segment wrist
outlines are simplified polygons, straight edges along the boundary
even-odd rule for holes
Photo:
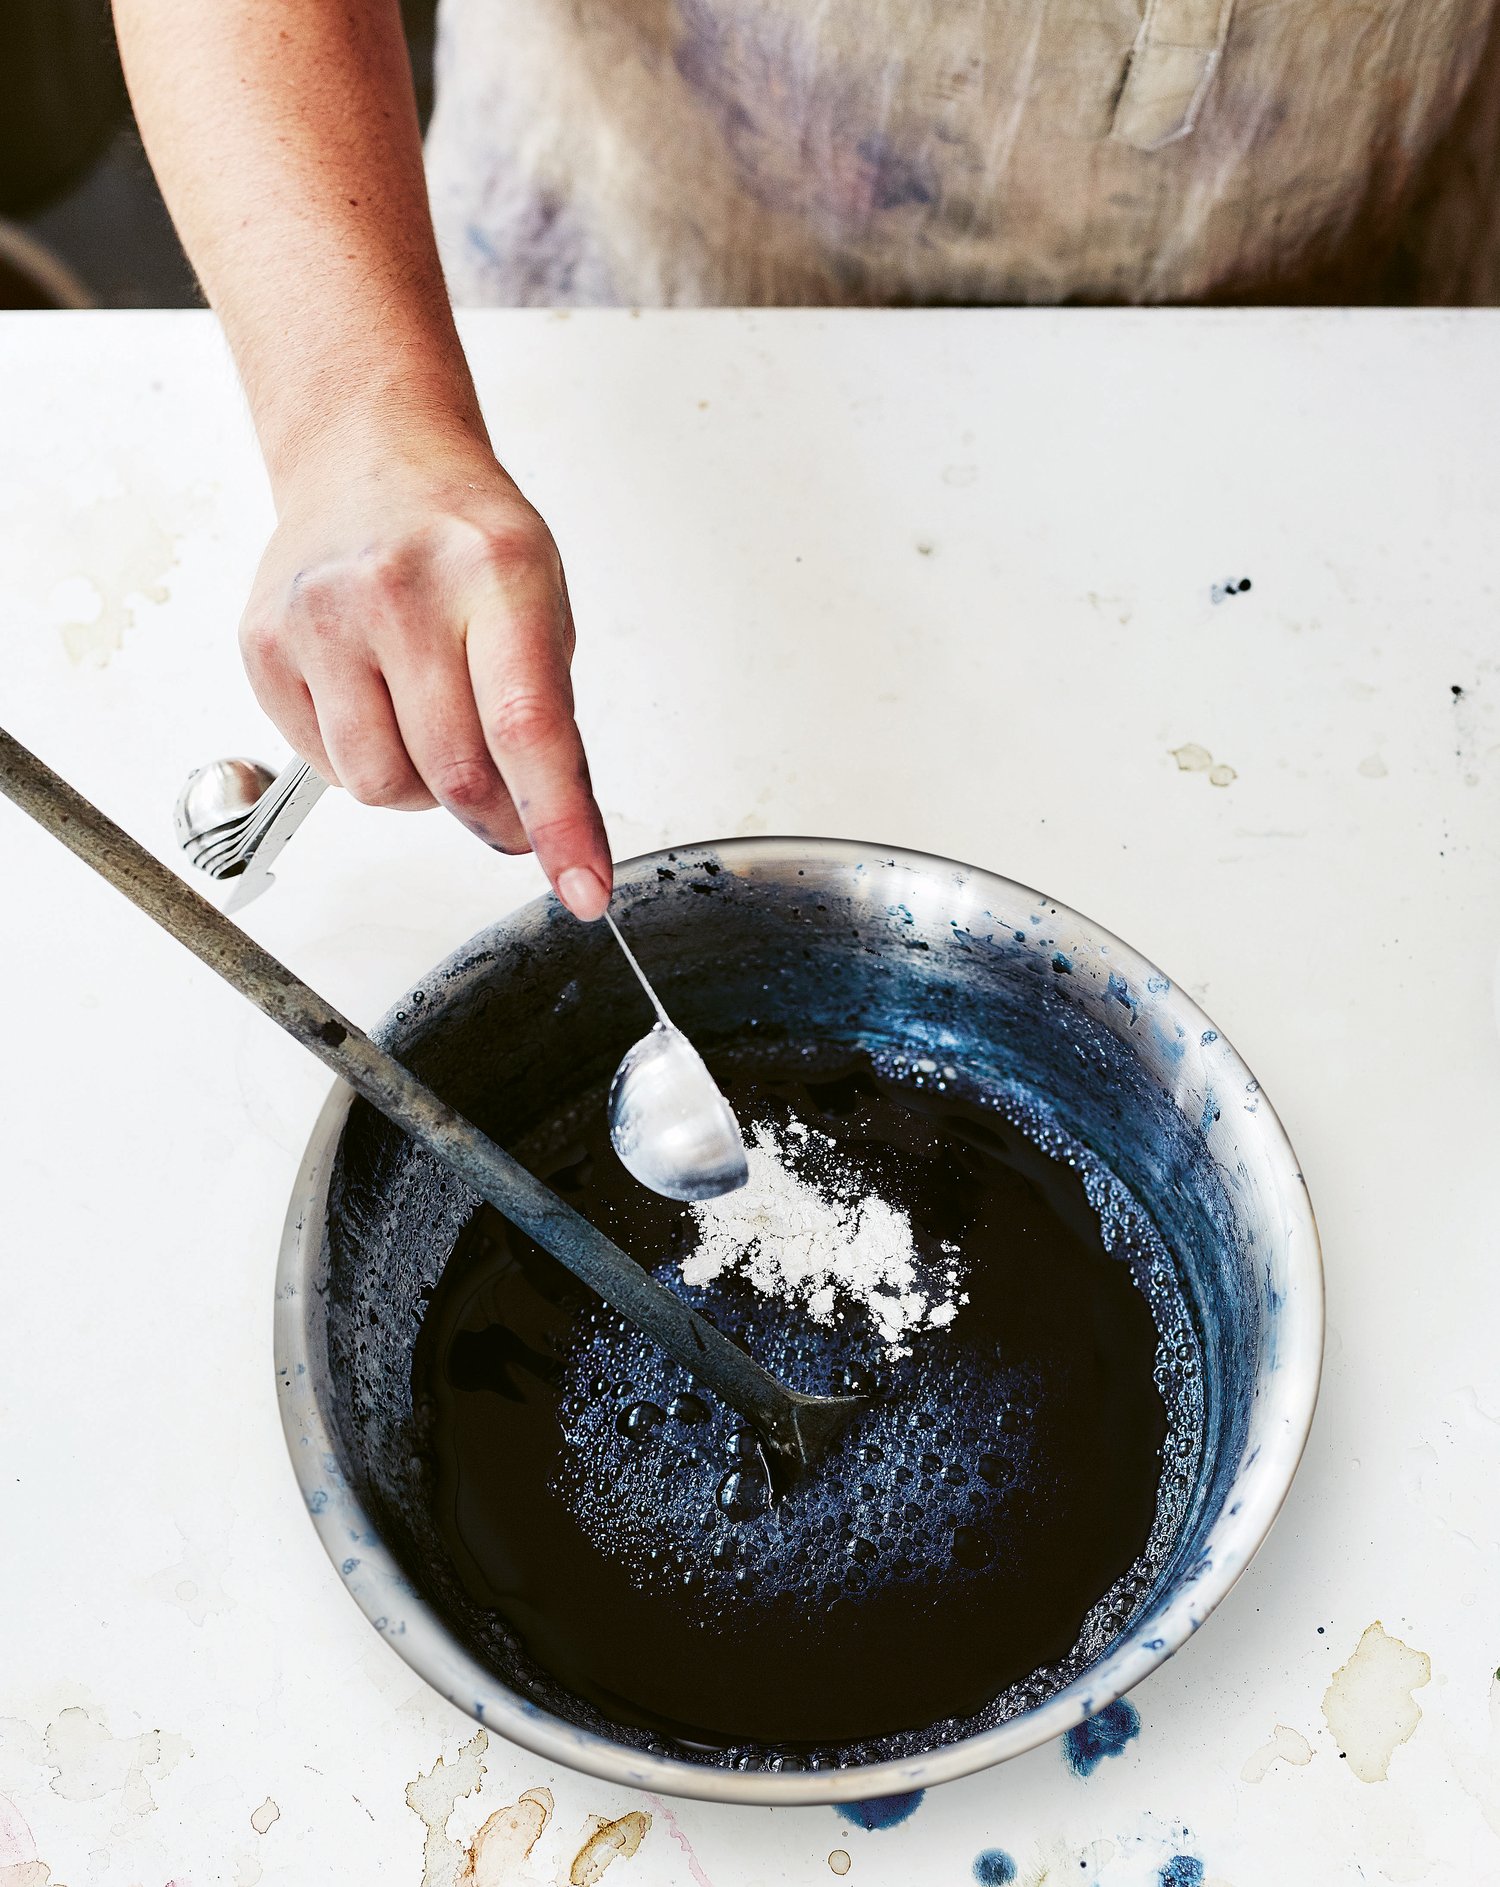
[[[457,376],[428,377],[394,376],[379,381],[359,373],[357,389],[351,391],[352,374],[346,367],[321,396],[300,388],[298,407],[258,418],[258,429],[278,511],[295,502],[301,492],[334,489],[402,464],[494,476],[495,459],[466,368]]]

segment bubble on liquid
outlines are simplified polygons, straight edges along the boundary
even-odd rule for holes
[[[657,1427],[664,1419],[664,1410],[650,1401],[642,1400],[631,1404],[621,1411],[617,1419],[617,1427],[622,1434],[633,1437],[641,1437]]]
[[[754,1518],[765,1512],[769,1504],[770,1491],[765,1475],[750,1469],[735,1469],[725,1476],[718,1488],[716,1497],[719,1508],[733,1520],[746,1520]]]

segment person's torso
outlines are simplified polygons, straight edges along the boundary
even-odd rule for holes
[[[1348,275],[1388,252],[1423,169],[1472,84],[1497,12],[1495,0],[443,0],[437,111],[429,138],[429,171],[445,264],[457,299],[468,302],[686,304],[1160,301],[1359,295]]]

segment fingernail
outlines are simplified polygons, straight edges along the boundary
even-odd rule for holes
[[[556,887],[558,894],[567,907],[581,919],[591,922],[602,916],[609,902],[609,892],[597,874],[588,868],[572,867],[559,874]]]

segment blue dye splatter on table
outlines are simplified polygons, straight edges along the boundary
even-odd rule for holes
[[[978,1855],[973,1865],[974,1880],[982,1887],[1006,1887],[1016,1877],[1016,1864],[1008,1853],[997,1848],[985,1850]]]
[[[1125,1746],[1139,1734],[1140,1719],[1136,1708],[1125,1699],[1116,1699],[1094,1716],[1067,1732],[1064,1739],[1064,1758],[1073,1773],[1081,1777],[1091,1775],[1105,1757],[1118,1756]]]
[[[916,1812],[924,1797],[924,1789],[847,1804],[836,1804],[836,1811],[845,1821],[872,1831],[892,1828],[906,1821]]]
[[[1200,1887],[1204,1880],[1204,1864],[1196,1857],[1184,1854],[1179,1854],[1170,1858],[1159,1871],[1159,1887]]]

